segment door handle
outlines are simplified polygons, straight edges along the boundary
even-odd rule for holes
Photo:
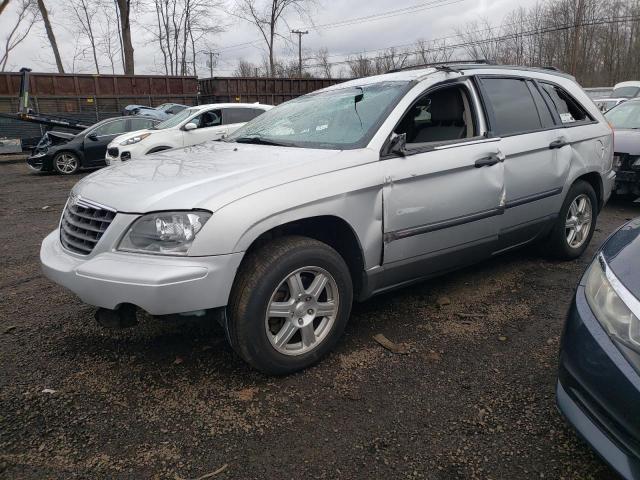
[[[563,139],[558,139],[554,141],[552,141],[549,145],[549,149],[558,149],[568,145],[570,144],[565,140]]]
[[[477,160],[476,160],[474,164],[475,168],[479,168],[487,166],[492,166],[504,161],[504,157],[498,154],[492,154],[488,156]]]

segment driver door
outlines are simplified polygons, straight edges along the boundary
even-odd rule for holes
[[[127,126],[128,119],[124,118],[119,118],[101,125],[96,128],[87,134],[84,139],[84,153],[86,165],[89,166],[100,164],[104,164],[105,157],[108,144],[116,137],[128,131]]]
[[[430,90],[416,101],[395,129],[394,134],[407,134],[405,156],[396,155],[383,159],[385,172],[384,203],[384,284],[393,285],[458,267],[490,255],[497,242],[500,216],[504,211],[504,156],[500,153],[500,138],[486,139],[479,117],[480,104],[473,86],[467,81]]]
[[[220,110],[211,110],[203,112],[190,120],[188,123],[195,123],[198,128],[191,130],[183,130],[183,143],[185,147],[211,140],[218,140],[224,137],[228,130],[226,126],[222,125],[222,115]]]

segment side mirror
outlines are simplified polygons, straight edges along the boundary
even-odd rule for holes
[[[87,138],[93,141],[97,141],[98,139],[97,133],[93,132],[88,135],[87,134]]]
[[[392,133],[389,144],[388,151],[389,153],[404,157],[406,154],[406,133],[398,134]]]
[[[196,124],[192,122],[188,122],[190,123],[185,124],[183,128],[185,131],[189,131],[194,130],[198,128]]]

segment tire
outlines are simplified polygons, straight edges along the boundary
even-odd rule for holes
[[[53,167],[56,172],[63,175],[70,175],[74,174],[78,171],[80,167],[80,163],[79,159],[77,155],[71,152],[67,151],[63,151],[56,154],[53,160]]]
[[[547,246],[552,256],[560,259],[571,260],[580,256],[586,249],[594,233],[597,219],[598,211],[597,197],[593,188],[590,184],[579,179],[570,187],[550,236]],[[573,229],[575,234],[572,240],[569,220],[573,220],[572,224],[577,223]]]
[[[225,325],[228,340],[238,355],[254,368],[271,375],[286,375],[306,368],[316,363],[335,346],[343,332],[349,317],[353,298],[353,288],[349,270],[344,260],[334,249],[323,243],[306,237],[290,236],[276,239],[250,254],[242,263],[232,289]],[[268,305],[278,316],[267,316]],[[326,283],[321,282],[324,276]]]

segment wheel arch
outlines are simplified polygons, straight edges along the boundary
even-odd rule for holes
[[[157,147],[153,147],[148,151],[144,154],[146,155],[159,152],[161,151],[168,150],[176,147],[166,146],[155,146]]]
[[[243,261],[247,258],[248,254],[265,245],[275,238],[291,235],[298,235],[308,237],[322,242],[332,247],[341,255],[348,267],[352,278],[355,299],[363,288],[365,266],[363,249],[357,234],[349,223],[342,218],[334,215],[320,215],[311,217],[303,217],[274,227],[261,233],[251,242],[244,255]]]
[[[600,173],[594,171],[584,173],[576,178],[573,183],[575,183],[580,180],[584,181],[591,185],[594,190],[596,194],[597,202],[598,212],[603,208],[604,204],[604,187],[602,179]]]

